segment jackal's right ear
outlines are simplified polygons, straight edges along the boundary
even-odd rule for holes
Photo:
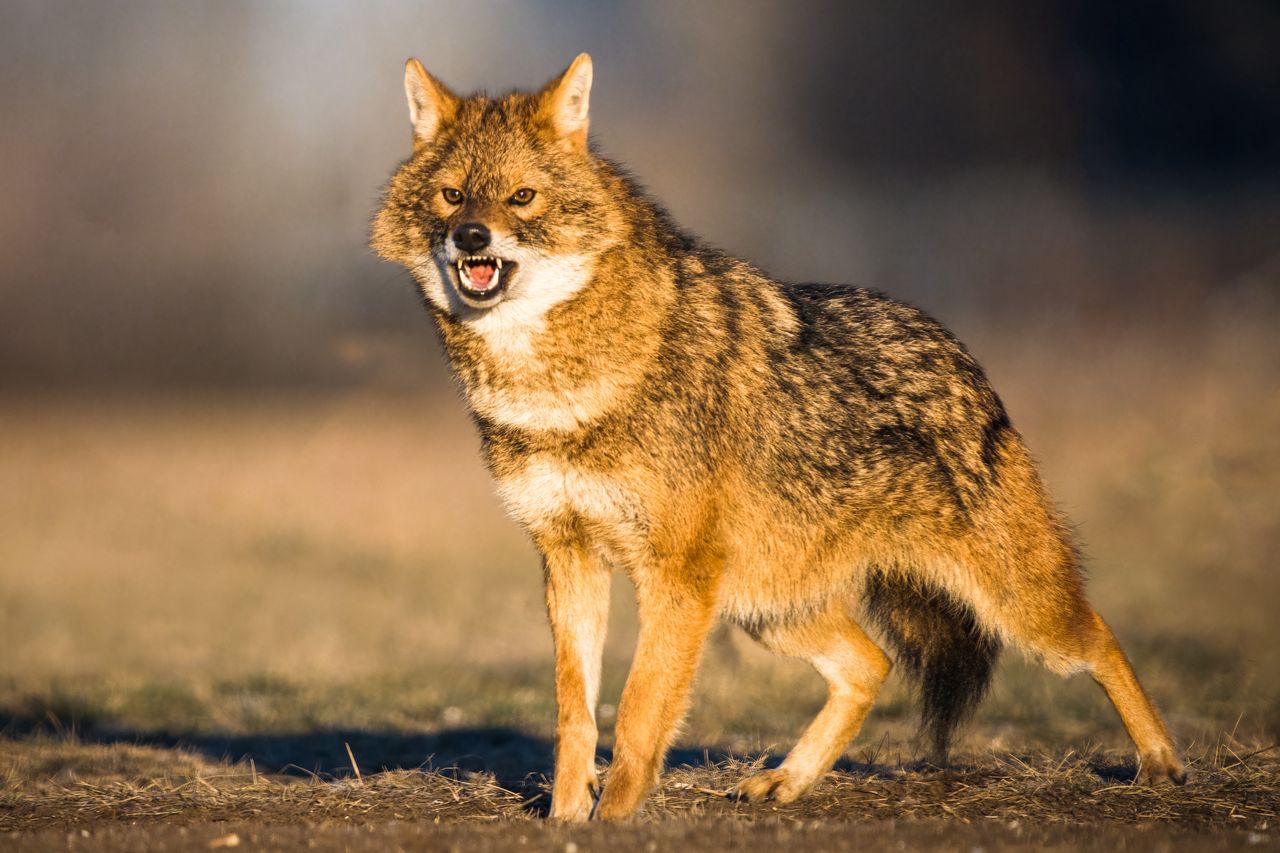
[[[405,88],[413,130],[414,148],[430,143],[442,123],[452,118],[458,103],[457,98],[444,85],[429,74],[419,60],[412,58],[406,62],[405,77]]]

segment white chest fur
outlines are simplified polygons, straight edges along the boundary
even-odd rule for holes
[[[590,523],[606,528],[615,536],[625,539],[641,535],[646,526],[646,518],[640,497],[631,485],[615,474],[591,471],[560,459],[547,456],[533,456],[517,473],[498,479],[498,491],[513,517],[532,531],[544,529],[569,515],[577,516]]]
[[[498,424],[525,429],[553,431],[572,431],[591,423],[610,409],[617,400],[620,390],[611,378],[600,378],[575,387],[548,388],[479,386],[468,391],[469,404],[478,414]]]

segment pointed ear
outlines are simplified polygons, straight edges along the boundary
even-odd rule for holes
[[[441,83],[429,74],[415,57],[406,61],[405,78],[405,88],[413,131],[415,148],[430,142],[443,122],[452,118],[456,110],[457,98]]]
[[[544,90],[544,110],[559,137],[572,148],[583,150],[587,149],[589,100],[592,77],[592,60],[588,54],[581,52],[560,77],[548,83]]]

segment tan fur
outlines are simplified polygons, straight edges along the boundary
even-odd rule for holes
[[[626,571],[637,591],[641,634],[620,706],[614,761],[594,813],[603,819],[630,816],[654,784],[685,708],[704,638],[718,615],[740,624],[772,649],[808,660],[828,682],[831,698],[782,766],[747,780],[735,790],[746,799],[792,799],[811,787],[858,731],[891,664],[849,612],[862,601],[932,688],[939,748],[966,706],[977,699],[1001,641],[1022,648],[1059,673],[1087,670],[1105,687],[1138,747],[1144,778],[1181,780],[1183,773],[1171,740],[1110,632],[1085,599],[1076,553],[1027,452],[975,361],[953,337],[923,313],[863,289],[782,284],[680,232],[621,170],[585,145],[592,63],[584,55],[538,93],[459,99],[411,61],[407,81],[416,150],[392,179],[373,229],[373,247],[414,271],[481,435],[499,493],[545,557],[548,611],[556,646],[557,748],[552,816],[585,820],[596,789],[594,716],[610,571]],[[456,228],[467,221],[487,225],[490,252],[506,262],[505,289],[480,308],[460,298]],[[538,191],[527,207],[508,201],[520,186]],[[466,198],[455,206],[441,200],[442,188],[457,188]],[[947,666],[972,664],[951,686]]]

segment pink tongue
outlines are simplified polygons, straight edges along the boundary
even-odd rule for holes
[[[486,289],[490,284],[496,270],[496,265],[482,263],[468,266],[468,274],[471,284],[478,289]]]

